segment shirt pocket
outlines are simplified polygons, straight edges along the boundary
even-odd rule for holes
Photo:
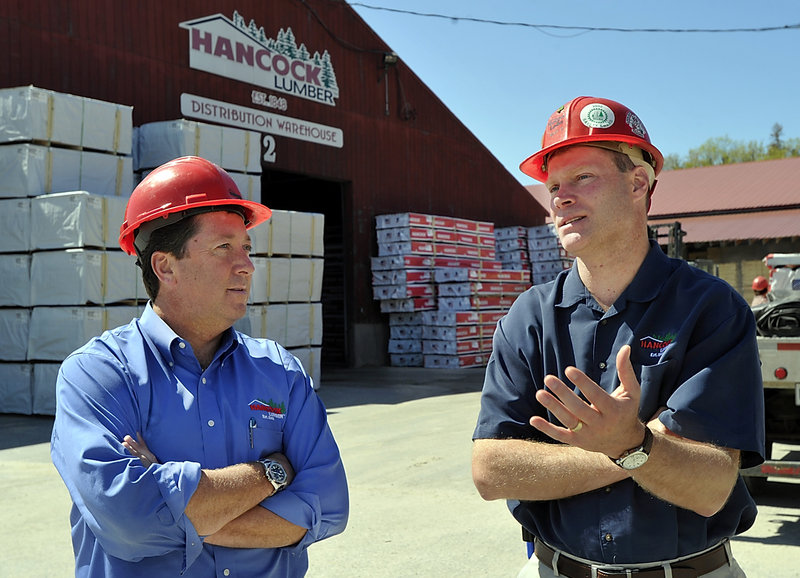
[[[251,445],[250,450],[252,459],[256,460],[277,452],[283,453],[283,431],[279,424],[266,420],[254,420],[255,425],[251,425],[249,432],[251,439]]]
[[[651,420],[658,409],[665,407],[670,396],[675,388],[675,372],[678,368],[676,359],[667,359],[653,365],[642,366],[640,376],[641,394],[639,416],[645,422]]]

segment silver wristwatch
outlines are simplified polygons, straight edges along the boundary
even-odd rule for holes
[[[258,461],[264,466],[266,479],[273,485],[276,493],[287,486],[287,474],[283,466],[278,462],[267,458],[263,458]]]
[[[611,458],[617,465],[627,470],[633,470],[639,468],[647,462],[653,443],[653,434],[651,430],[645,426],[645,436],[641,445],[625,452],[618,458]]]

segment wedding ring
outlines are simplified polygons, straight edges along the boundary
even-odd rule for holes
[[[583,422],[582,421],[578,421],[577,425],[571,428],[569,428],[571,432],[576,432],[580,431],[583,426]]]

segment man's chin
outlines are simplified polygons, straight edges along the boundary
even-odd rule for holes
[[[584,240],[580,234],[571,234],[559,235],[559,240],[562,247],[571,257],[575,257],[585,245]]]

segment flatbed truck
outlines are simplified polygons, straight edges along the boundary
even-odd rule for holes
[[[753,308],[759,330],[757,338],[764,388],[766,436],[766,461],[759,466],[743,470],[742,474],[752,494],[765,491],[768,477],[776,480],[793,478],[800,480],[800,253],[786,254],[768,254],[763,260],[770,273],[769,282],[768,303]],[[773,456],[774,443],[789,444],[791,450],[780,460]],[[764,316],[772,314],[773,319],[767,320]],[[782,310],[777,304],[783,304]]]

